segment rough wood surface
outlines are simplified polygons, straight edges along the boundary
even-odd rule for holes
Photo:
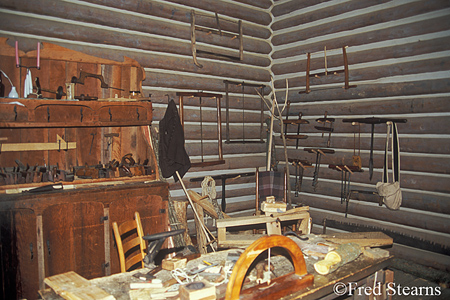
[[[393,239],[387,235],[381,232],[356,232],[352,233],[336,233],[332,235],[324,235],[320,236],[329,241],[339,244],[354,243],[358,244],[361,247],[372,247],[389,246],[393,244]]]
[[[65,299],[70,300],[113,300],[116,298],[97,286],[93,285],[86,279],[74,272],[65,273],[48,277],[44,280],[47,285],[51,287],[54,291],[60,295]]]
[[[175,210],[176,215],[178,220],[181,224],[180,225],[180,229],[185,229],[185,233],[184,231],[183,236],[186,246],[191,245],[193,245],[189,232],[187,224],[187,210],[188,202],[186,201],[173,201],[173,203]]]

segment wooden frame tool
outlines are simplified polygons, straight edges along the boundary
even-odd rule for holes
[[[245,123],[245,115],[244,111],[245,109],[244,105],[245,93],[245,87],[259,88],[260,95],[264,95],[264,91],[265,85],[260,84],[256,84],[246,83],[244,81],[240,82],[231,81],[227,80],[224,80],[225,88],[226,112],[226,132],[225,136],[226,140],[225,143],[229,144],[230,143],[264,143],[263,137],[264,109],[264,104],[262,100],[260,100],[260,109],[261,113],[260,118],[260,140],[258,141],[246,140],[244,131]],[[230,108],[229,89],[229,85],[241,86],[242,90],[242,117],[243,135],[242,139],[232,139],[230,132],[230,119],[229,112]]]
[[[288,160],[295,168],[295,197],[298,197],[300,190],[301,192],[301,188],[303,177],[303,170],[309,167],[312,167],[312,164],[308,161],[307,160],[293,159],[289,158]]]
[[[311,53],[307,52],[307,59],[306,78],[306,83],[305,90],[299,92],[300,94],[305,93],[307,94],[311,92],[310,81],[310,77],[320,78],[321,76],[336,75],[339,73],[344,73],[344,84],[343,89],[347,89],[356,87],[356,85],[349,85],[349,76],[348,59],[346,50],[347,46],[342,47],[343,63],[343,68],[338,70],[330,71],[328,70],[327,61],[326,51],[326,47],[324,47],[324,64],[325,72],[319,72],[311,73]]]
[[[334,133],[334,126],[335,118],[330,118],[328,117],[328,113],[329,112],[325,111],[324,116],[325,117],[316,119],[316,123],[317,122],[324,125],[322,126],[314,126],[315,128],[316,129],[322,132],[322,138],[324,135],[324,133],[328,132],[327,148],[331,146],[331,135],[333,131]]]
[[[306,151],[310,153],[315,153],[316,155],[315,170],[314,172],[312,186],[314,187],[314,191],[316,190],[318,182],[320,166],[321,159],[322,155],[330,154],[334,154],[336,150],[331,149],[321,148],[304,148],[304,151]]]
[[[205,54],[203,55],[226,59],[228,60],[239,61],[243,60],[243,35],[242,22],[241,20],[233,21],[219,17],[216,12],[214,17],[207,15],[201,15],[204,17],[208,17],[216,19],[217,28],[211,28],[200,26],[195,24],[195,18],[196,14],[193,9],[191,12],[191,46],[194,64],[201,69],[204,66],[198,62],[197,58],[197,54]],[[197,47],[196,35],[196,31],[200,31],[207,32],[207,34],[218,34],[218,35],[230,38],[231,40],[238,39],[239,43],[239,55],[235,56],[203,50],[198,50]],[[228,22],[237,23],[238,29],[238,34],[221,31],[220,20],[223,22]]]
[[[216,165],[225,163],[225,160],[223,158],[222,143],[221,110],[221,105],[220,103],[222,96],[221,94],[217,94],[200,92],[177,92],[177,96],[179,97],[179,110],[180,120],[184,129],[184,97],[185,97],[210,98],[216,99],[217,115],[217,122],[218,144],[218,159],[213,161],[203,161],[203,150],[202,152],[202,162],[192,162],[191,165],[193,167],[200,167]],[[203,149],[203,138],[201,135],[201,139],[202,149]],[[200,106],[200,117],[202,121],[201,109]]]
[[[300,134],[300,125],[303,124],[309,124],[309,121],[307,120],[302,119],[302,112],[299,112],[297,120],[289,120],[289,111],[291,102],[288,99],[287,103],[286,114],[286,118],[287,119],[283,120],[283,124],[285,124],[284,131],[284,135],[286,139],[295,139],[296,141],[296,149],[298,149],[299,143],[299,139],[304,139],[308,138],[308,135]],[[287,125],[297,125],[297,130],[296,134],[288,134]]]
[[[307,273],[306,264],[301,250],[297,244],[289,238],[281,235],[273,235],[259,238],[248,247],[241,255],[234,267],[227,286],[225,299],[278,299],[312,285],[314,281],[314,275]],[[241,291],[244,279],[249,268],[259,255],[273,247],[280,247],[286,249],[290,257],[294,267],[294,272],[272,279],[269,288],[267,284],[260,284],[250,288]]]
[[[376,124],[381,124],[385,123],[389,121],[396,123],[406,123],[408,119],[401,119],[385,118],[373,117],[369,117],[367,118],[356,118],[344,119],[341,121],[349,123],[356,123],[371,124],[371,144],[370,148],[369,167],[369,178],[371,181],[373,174],[373,157],[374,135],[374,129]]]

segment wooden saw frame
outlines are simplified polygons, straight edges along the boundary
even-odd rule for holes
[[[209,56],[221,58],[229,60],[238,61],[243,61],[243,37],[242,20],[234,21],[222,18],[221,19],[216,12],[214,17],[207,15],[202,14],[203,17],[211,18],[215,18],[217,28],[212,28],[201,26],[195,24],[195,18],[196,14],[193,9],[191,12],[191,46],[194,64],[200,68],[204,67],[197,61],[197,54],[203,54]],[[201,50],[197,50],[196,35],[196,31],[200,31],[205,32],[209,35],[210,34],[216,34],[232,39],[230,40],[238,39],[239,45],[239,55],[235,56],[221,53],[216,53],[211,51]],[[221,28],[220,22],[236,23],[238,28],[238,34],[223,31]]]
[[[222,141],[221,112],[221,104],[220,104],[222,96],[221,94],[208,93],[202,92],[178,92],[176,94],[179,98],[179,111],[180,119],[183,129],[184,127],[184,97],[193,98],[199,98],[200,103],[199,107],[200,111],[199,113],[200,119],[200,132],[201,154],[201,162],[191,162],[191,167],[202,167],[216,165],[225,163],[225,160],[223,158]],[[202,97],[216,100],[217,116],[217,131],[218,159],[213,161],[204,161],[203,145],[202,114],[202,105],[201,101]]]
[[[340,73],[344,73],[344,86],[341,88],[347,89],[356,87],[356,85],[350,85],[349,80],[349,73],[347,53],[346,49],[349,47],[345,45],[342,49],[343,60],[343,64],[341,69],[334,69],[330,71],[328,68],[327,57],[327,50],[324,46],[324,72],[319,72],[311,73],[311,54],[313,53],[307,52],[307,63],[305,81],[306,79],[306,86],[304,91],[299,91],[299,95],[305,93],[307,94],[311,92],[310,81],[310,77],[314,77],[319,78],[323,76],[336,75]]]
[[[314,281],[314,275],[307,273],[306,264],[301,250],[297,244],[289,238],[281,235],[263,236],[254,242],[241,254],[234,267],[227,286],[225,300],[232,299],[279,299],[285,296],[293,293],[312,285]],[[266,283],[260,284],[242,291],[241,290],[246,274],[252,264],[262,252],[274,247],[280,247],[286,250],[290,257],[294,267],[294,272],[272,279],[269,287]]]
[[[225,143],[229,144],[232,143],[264,143],[263,136],[264,110],[264,104],[262,100],[260,100],[260,129],[259,140],[253,140],[245,139],[245,102],[245,87],[255,88],[259,88],[259,93],[264,96],[264,91],[265,85],[259,84],[245,83],[244,81],[238,82],[234,81],[224,80],[225,88],[226,112],[226,138]],[[230,129],[230,107],[229,88],[230,84],[232,86],[241,87],[242,95],[242,139],[234,138],[234,140],[231,136]]]

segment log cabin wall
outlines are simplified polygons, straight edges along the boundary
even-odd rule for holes
[[[293,141],[289,142],[289,155],[314,162],[315,158],[303,151],[303,147],[326,147],[326,140],[314,129],[315,119],[322,117],[325,111],[336,120],[331,146],[337,153],[323,157],[317,190],[311,187],[313,169],[305,170],[302,190],[298,199],[291,194],[293,202],[310,205],[315,229],[319,228],[325,218],[334,220],[336,224],[349,223],[391,229],[410,245],[396,244],[397,253],[437,267],[448,268],[449,222],[449,106],[449,2],[444,0],[431,1],[346,1],[240,0],[192,1],[188,0],[152,1],[89,0],[85,1],[17,0],[3,0],[0,4],[0,36],[9,37],[11,45],[18,39],[21,52],[35,50],[37,41],[48,42],[107,59],[120,60],[124,55],[135,60],[147,71],[143,89],[145,96],[151,94],[154,110],[154,126],[163,117],[169,98],[178,103],[177,92],[210,92],[225,95],[224,80],[270,85],[270,76],[274,75],[277,98],[284,100],[285,80],[289,81],[290,116],[296,116],[300,111],[311,124],[301,129],[309,138],[301,141],[297,151]],[[327,168],[329,163],[349,162],[353,154],[354,127],[341,121],[345,118],[372,116],[406,118],[409,122],[399,125],[401,156],[401,183],[403,190],[403,203],[400,211],[391,211],[377,204],[378,199],[366,196],[350,202],[348,218],[344,220],[345,205],[340,204],[340,173]],[[196,12],[196,24],[208,27],[216,26],[215,13],[229,21],[243,20],[243,61],[231,61],[224,58],[198,56],[202,69],[193,63],[191,44],[191,9]],[[189,178],[230,173],[252,172],[265,164],[266,144],[222,144],[226,164],[192,169],[184,176],[187,187],[200,191],[199,184],[190,182]],[[245,136],[259,139],[259,100],[253,88],[245,88],[243,98],[241,88],[233,85],[230,89],[232,128],[238,137],[242,129],[240,116],[245,96]],[[328,69],[342,67],[342,54],[337,49],[347,45],[351,84],[358,87],[342,90],[344,76],[311,78],[311,93],[299,94],[305,87],[306,53],[323,51],[326,45]],[[370,125],[361,125],[361,153],[364,173],[352,175],[352,188],[372,189],[381,176],[385,130],[383,124],[375,127],[374,177],[370,180],[367,172],[370,141]],[[255,187],[253,176],[227,181],[227,213],[252,213]],[[198,99],[188,99],[185,105],[186,146],[191,159],[198,160],[201,152]],[[225,55],[239,54],[239,44],[234,40],[199,32],[196,37],[198,49],[213,51]],[[207,157],[215,157],[215,105],[204,100],[203,129],[207,135],[204,150]],[[312,54],[311,70],[323,70],[323,54]],[[174,199],[185,199],[180,186],[169,179],[171,194]],[[221,22],[223,30],[238,34],[236,26],[231,23]],[[277,138],[277,155],[282,167],[281,140]],[[221,101],[224,133],[225,96]],[[221,185],[217,182],[217,197],[221,198]],[[294,170],[291,166],[291,186],[294,186]],[[431,254],[434,259],[422,261]]]
[[[450,155],[449,122],[450,108],[449,99],[450,25],[448,1],[303,1],[275,1],[273,9],[272,66],[278,98],[284,99],[287,78],[289,84],[290,118],[295,118],[300,111],[311,124],[302,126],[302,133],[309,137],[301,141],[298,151],[293,140],[289,142],[289,156],[316,163],[314,154],[303,151],[304,147],[327,147],[326,138],[313,127],[321,125],[315,121],[327,111],[330,118],[336,118],[330,146],[336,153],[322,157],[317,189],[312,188],[313,168],[304,170],[302,190],[298,198],[292,197],[293,201],[309,205],[316,230],[327,219],[328,229],[356,230],[361,229],[384,229],[395,239],[395,255],[449,270],[450,196]],[[403,203],[399,211],[393,211],[378,205],[378,197],[359,195],[350,200],[347,219],[344,218],[345,204],[341,204],[341,173],[328,168],[329,164],[352,164],[355,143],[357,154],[360,147],[363,172],[351,175],[351,189],[374,190],[382,175],[386,129],[386,124],[376,125],[374,139],[374,172],[372,180],[369,179],[368,165],[371,140],[371,125],[361,124],[360,142],[354,142],[354,132],[358,132],[358,127],[341,121],[347,118],[373,117],[408,119],[406,124],[398,124],[401,156],[401,185],[403,192]],[[324,46],[326,50],[328,76],[310,77],[310,93],[301,93],[306,87],[307,53],[311,53],[311,73],[325,71]],[[345,45],[349,63],[349,84],[357,87],[344,89],[344,74],[333,75],[333,70],[342,69],[343,63],[342,49]],[[279,160],[283,161],[281,143],[278,139]]]
[[[270,53],[272,49],[270,42],[271,32],[269,26],[272,20],[270,10],[273,4],[271,0],[214,1],[193,1],[189,0],[155,1],[90,0],[86,1],[18,0],[5,0],[0,3],[0,35],[8,38],[11,46],[18,40],[20,51],[26,52],[36,50],[36,42],[47,42],[99,57],[119,61],[125,56],[135,60],[145,69],[146,79],[143,83],[144,97],[150,95],[153,103],[153,127],[157,127],[167,107],[168,99],[174,99],[178,105],[177,92],[205,92],[221,94],[223,131],[225,140],[225,80],[256,85],[270,85]],[[197,55],[202,68],[194,65],[191,46],[191,10],[195,11],[195,21],[197,25],[213,28],[217,26],[215,12],[219,17],[222,31],[238,34],[237,22],[242,19],[243,43],[243,61],[235,61],[222,58]],[[230,173],[254,172],[256,167],[265,166],[265,143],[229,144],[223,142],[224,165],[199,168],[191,168],[184,178],[185,185],[201,193],[200,182],[190,182],[189,178]],[[246,86],[243,94],[240,86],[229,85],[231,133],[239,139],[244,129],[246,138],[253,140],[260,140],[260,100],[253,87]],[[254,202],[255,180],[254,176],[227,181],[227,212],[247,210],[253,212]],[[186,98],[184,103],[186,147],[192,161],[199,161],[201,153],[200,136],[199,99]],[[217,150],[216,141],[216,104],[208,99],[203,99],[203,131],[205,136],[204,153],[206,159],[214,159]],[[239,54],[239,43],[234,39],[196,31],[197,49],[213,51],[221,54],[235,56]],[[173,198],[180,201],[186,199],[181,187],[170,178],[170,191]],[[221,198],[221,182],[217,181],[217,198]],[[245,126],[243,128],[241,116],[244,104]]]

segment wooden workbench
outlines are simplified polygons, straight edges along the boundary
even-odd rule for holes
[[[324,276],[317,274],[314,270],[313,264],[318,261],[310,257],[306,257],[306,262],[308,273],[314,274],[314,285],[308,288],[287,296],[281,299],[317,299],[328,295],[335,296],[333,289],[336,283],[348,285],[348,283],[358,282],[358,286],[366,283],[366,279],[377,271],[387,269],[389,266],[393,257],[389,257],[375,260],[362,256],[348,264],[343,266],[336,271],[328,275]],[[132,275],[137,272],[147,272],[147,268],[130,272],[103,277],[90,280],[91,283],[96,285],[115,297],[118,300],[129,300],[129,283],[140,281]],[[188,270],[205,261],[212,263],[220,262],[226,259],[228,253],[241,250],[231,249],[207,254],[203,254],[200,258],[190,261],[187,266]],[[44,300],[59,300],[63,299],[50,289],[39,292]],[[226,287],[226,283],[221,286],[217,287],[216,292],[218,299],[223,299]],[[169,271],[163,270],[156,275],[164,281],[170,279]]]

